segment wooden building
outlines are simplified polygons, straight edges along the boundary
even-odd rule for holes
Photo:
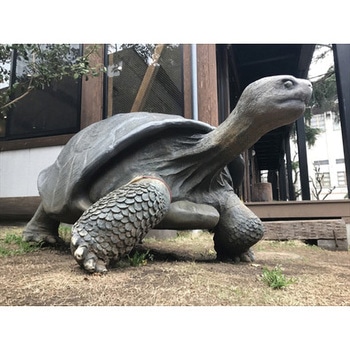
[[[0,126],[0,219],[30,218],[39,202],[36,181],[39,172],[54,161],[64,144],[79,130],[93,123],[115,114],[133,111],[147,111],[181,115],[217,126],[226,118],[234,107],[245,87],[252,82],[264,76],[288,74],[303,78],[307,76],[315,46],[311,44],[245,44],[121,45],[99,45],[96,53],[91,59],[91,64],[104,64],[108,69],[107,74],[78,83],[68,80],[42,91],[35,92],[31,97],[20,102],[12,113]],[[241,198],[264,220],[270,221],[327,220],[337,220],[336,232],[343,232],[336,241],[346,240],[346,226],[349,234],[350,205],[347,200],[328,203],[333,209],[328,211],[322,203],[322,210],[316,209],[315,204],[304,206],[304,212],[297,215],[299,202],[290,203],[295,199],[292,182],[289,140],[291,124],[272,131],[265,135],[250,149],[245,152],[246,165],[244,182],[239,190]],[[344,147],[348,180],[350,175],[349,147],[350,135],[350,97],[349,79],[350,73],[346,61],[350,56],[349,45],[334,45],[335,53]],[[303,200],[309,200],[308,172],[306,167],[305,136],[303,132],[303,117],[297,121],[299,156]],[[253,196],[259,183],[262,171],[268,171],[271,187],[271,199],[262,203],[252,202],[260,199]],[[331,238],[322,235],[321,239],[334,241],[334,229],[330,229]],[[288,205],[288,213],[281,214],[281,205]],[[88,45],[82,45],[85,50]]]

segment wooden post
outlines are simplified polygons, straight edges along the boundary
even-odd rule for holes
[[[304,121],[304,116],[301,116],[296,122],[297,137],[298,153],[299,161],[300,175],[300,179],[302,194],[302,200],[310,200],[309,174],[308,171],[307,153],[306,148],[306,141]]]
[[[252,190],[251,201],[254,202],[269,202],[273,200],[272,195],[272,188],[271,183],[267,182],[265,183],[256,183],[252,185]]]
[[[103,119],[103,86],[104,76],[101,72],[98,77],[91,77],[86,81],[83,77],[82,86],[81,113],[82,117],[81,120],[81,129],[93,123]],[[97,51],[90,56],[90,66],[103,66],[104,62],[104,45],[97,45],[98,48]],[[85,44],[83,50],[87,50],[91,44]]]
[[[244,163],[245,164],[244,175],[243,188],[244,186],[243,200],[246,202],[250,202],[251,200],[251,190],[250,172],[250,152],[249,150],[245,150],[243,153]]]
[[[217,78],[216,57],[216,44],[199,44],[197,47],[197,65],[198,87],[198,119],[203,122],[205,122],[213,126],[218,126],[219,122],[218,109]]]
[[[109,117],[113,115],[113,85],[114,77],[112,73],[110,77],[107,74],[107,106],[106,117]],[[113,67],[113,54],[109,54],[108,57],[108,66]]]
[[[189,44],[184,44],[183,47],[183,76],[184,98],[184,117],[190,119],[194,118],[193,117],[192,108],[192,86],[191,81],[192,83],[191,77],[192,73],[191,64],[191,45]]]

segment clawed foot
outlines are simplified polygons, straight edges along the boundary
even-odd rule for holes
[[[58,234],[59,222],[49,217],[45,212],[43,208],[42,204],[40,204],[33,218],[29,221],[22,234],[22,239],[27,242],[44,243],[51,245],[63,245],[64,241],[60,238]]]
[[[40,231],[36,231],[34,232],[25,230],[22,234],[22,240],[26,242],[43,243],[45,243],[51,245],[64,245],[64,241],[57,235],[54,235],[45,231],[41,232]]]
[[[106,262],[101,259],[90,249],[86,243],[81,240],[78,236],[73,234],[71,241],[71,251],[75,259],[80,266],[84,268],[87,272],[92,273],[107,273]]]
[[[104,261],[98,258],[95,253],[91,252],[88,252],[88,248],[84,246],[80,246],[74,251],[73,255],[78,264],[84,268],[87,272],[92,273],[96,272],[99,273],[106,273],[107,271],[106,265]]]
[[[229,262],[234,263],[245,262],[250,263],[255,261],[255,257],[253,251],[250,249],[249,249],[245,252],[237,255],[231,256],[217,254],[217,260],[223,262]]]

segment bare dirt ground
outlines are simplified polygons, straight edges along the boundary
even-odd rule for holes
[[[183,235],[177,238],[159,241],[153,239],[145,240],[141,249],[150,251],[153,255],[153,260],[142,266],[133,267],[125,263],[103,275],[98,274],[88,275],[76,263],[67,247],[59,249],[47,247],[26,254],[0,256],[0,306],[52,306],[56,305],[79,306],[242,306],[278,305],[283,306],[313,306],[317,305],[340,306],[350,306],[350,252],[329,251],[297,241],[283,242],[261,241],[253,248],[257,260],[253,263],[245,263],[233,264],[216,262],[212,238],[209,233],[204,232],[196,235]],[[272,289],[262,279],[262,268],[271,268],[280,267],[287,278],[292,278],[295,282],[282,289]],[[21,227],[13,226],[0,226],[0,241],[9,231],[20,235]]]

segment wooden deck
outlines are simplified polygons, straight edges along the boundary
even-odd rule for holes
[[[306,201],[272,202],[263,202],[245,203],[264,222],[266,231],[264,239],[273,240],[306,240],[311,241],[324,248],[338,250],[348,250],[350,239],[350,200],[329,200],[325,201]],[[0,198],[0,221],[29,221],[33,215],[40,202],[40,197],[17,197],[15,198]]]
[[[270,202],[248,203],[247,206],[258,216],[264,221],[266,233],[263,239],[272,240],[305,240],[314,243],[323,248],[334,250],[348,250],[350,238],[350,200],[330,200],[328,201],[306,201]]]

